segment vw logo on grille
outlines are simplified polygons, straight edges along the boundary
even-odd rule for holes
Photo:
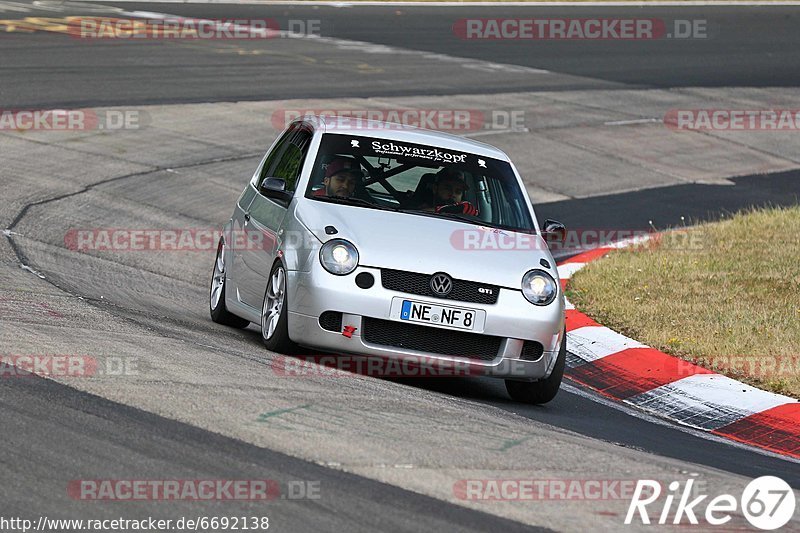
[[[452,277],[444,273],[435,273],[430,280],[430,287],[434,294],[441,296],[447,296],[452,291],[453,287]]]

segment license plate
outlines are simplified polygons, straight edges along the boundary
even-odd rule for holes
[[[413,301],[409,300],[403,300],[400,312],[400,319],[406,321],[433,324],[467,330],[474,330],[479,317],[477,311],[469,309],[452,307]]]

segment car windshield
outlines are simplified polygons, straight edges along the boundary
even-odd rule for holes
[[[521,191],[512,168],[508,162],[474,154],[395,140],[339,134],[324,134],[305,197],[321,201],[341,203],[365,208],[388,209],[424,216],[447,217],[470,223],[526,232],[535,231],[525,198]]]

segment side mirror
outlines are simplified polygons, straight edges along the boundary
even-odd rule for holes
[[[563,243],[566,239],[567,231],[565,225],[555,220],[546,219],[542,228],[542,236],[549,246],[558,243]]]
[[[275,200],[280,203],[288,206],[288,205],[293,197],[293,192],[286,190],[286,181],[280,178],[268,177],[262,181],[259,189],[260,193],[266,197]]]

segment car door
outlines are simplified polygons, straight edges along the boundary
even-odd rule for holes
[[[261,307],[270,271],[275,259],[280,242],[279,232],[288,208],[276,200],[264,196],[260,191],[260,186],[268,176],[285,180],[287,191],[294,192],[297,181],[300,175],[313,133],[310,127],[298,124],[290,127],[277,147],[276,157],[263,165],[256,186],[257,191],[244,217],[244,227],[248,245],[241,251],[242,265],[242,274],[239,285],[241,299],[246,304],[255,308]]]
[[[241,294],[247,284],[239,281],[247,279],[243,254],[250,245],[247,239],[247,228],[250,217],[249,213],[252,202],[257,195],[256,186],[259,182],[265,168],[270,168],[281,153],[284,142],[290,134],[288,130],[283,132],[261,161],[253,176],[244,189],[237,202],[232,218],[231,231],[226,244],[230,254],[227,266],[228,270],[227,279],[228,293],[226,297],[241,303],[245,302]]]
[[[243,265],[242,261],[241,252],[244,248],[244,241],[242,238],[244,234],[245,213],[249,212],[249,208],[256,193],[255,187],[249,182],[248,183],[237,201],[231,221],[231,233],[225,236],[228,257],[226,259],[226,299],[241,302],[238,286],[238,281],[241,274]]]

